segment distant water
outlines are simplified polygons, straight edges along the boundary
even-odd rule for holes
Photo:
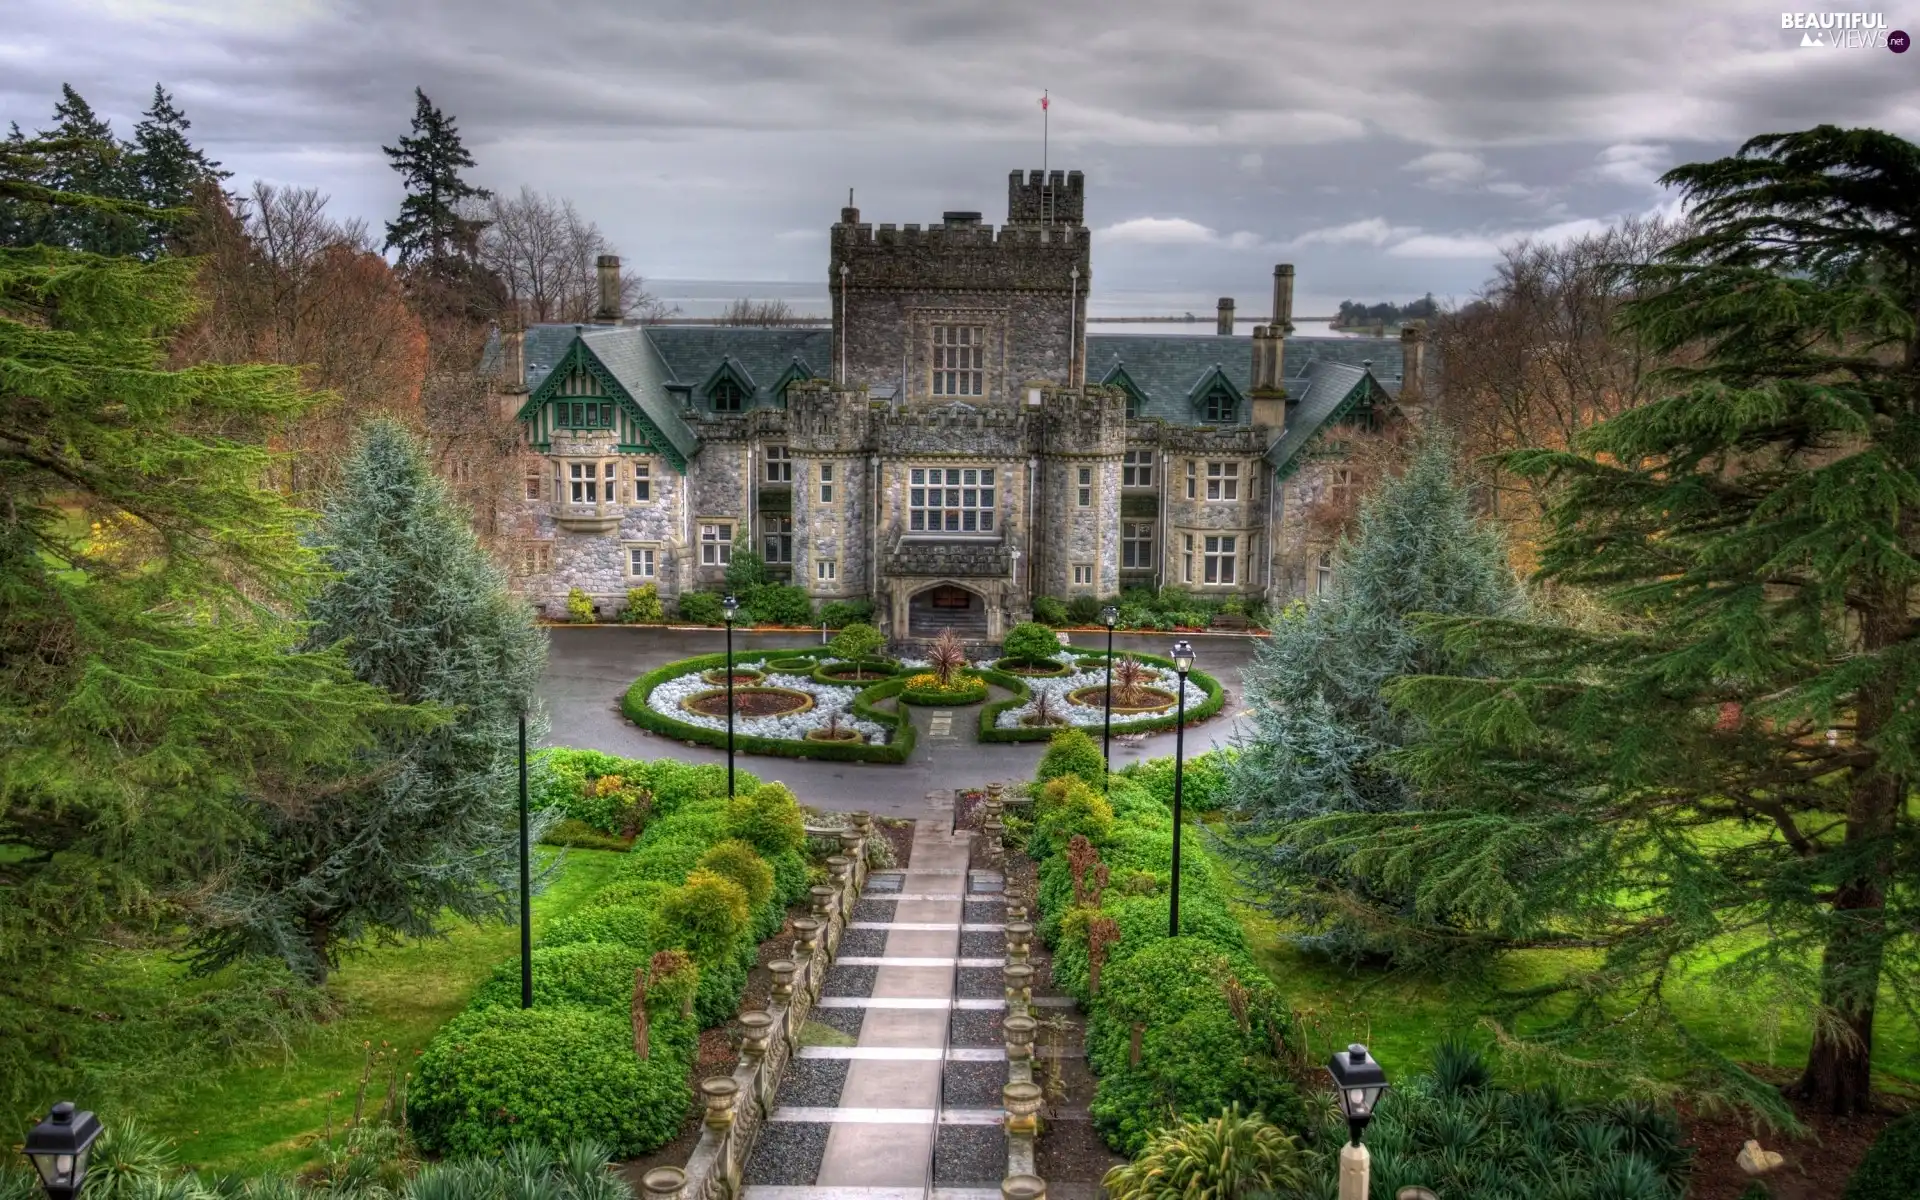
[[[830,316],[830,300],[825,285],[817,282],[647,279],[647,292],[685,317],[719,317],[735,299],[785,301],[797,315],[824,318]],[[1194,321],[1169,323],[1095,322],[1088,331],[1096,333],[1144,333],[1210,335],[1215,332],[1214,305],[1218,297],[1193,293],[1141,291],[1094,292],[1087,311],[1091,317],[1124,316],[1181,316],[1192,313]],[[1295,336],[1341,336],[1322,322],[1296,322]],[[1235,331],[1242,336],[1251,336],[1252,324],[1240,321]]]

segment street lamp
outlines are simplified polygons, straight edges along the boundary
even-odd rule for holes
[[[90,1149],[102,1131],[100,1123],[91,1111],[76,1112],[73,1103],[64,1101],[54,1104],[49,1116],[34,1127],[27,1136],[22,1150],[40,1176],[48,1200],[75,1200],[83,1186]]]
[[[733,628],[738,610],[738,600],[731,592],[721,601],[726,625],[726,668],[727,722],[727,772],[728,794],[731,799],[735,794],[734,741],[735,714],[734,709],[732,655],[733,651]]]
[[[1388,1090],[1388,1081],[1383,1069],[1363,1045],[1355,1043],[1331,1057],[1327,1069],[1334,1082],[1336,1097],[1351,1132],[1351,1142],[1342,1148],[1340,1156],[1339,1193],[1341,1200],[1365,1200],[1370,1182],[1370,1157],[1361,1142],[1363,1130],[1372,1118],[1380,1097]]]
[[[1111,767],[1110,763],[1112,690],[1113,670],[1113,638],[1119,615],[1118,607],[1110,604],[1101,609],[1101,619],[1107,630],[1106,681],[1106,693],[1105,716],[1103,724],[1103,740],[1104,790],[1110,790]]]
[[[1186,678],[1193,666],[1194,654],[1191,644],[1185,639],[1177,639],[1172,650],[1172,658],[1177,675],[1176,762],[1174,785],[1174,824],[1171,891],[1170,896],[1170,937],[1179,937],[1179,895],[1181,868],[1182,804],[1184,761],[1184,710]]]
[[[522,696],[518,717],[519,757],[519,827],[521,990],[521,1007],[529,1010],[533,1005],[533,993],[531,959],[530,865],[529,801],[527,732],[528,728],[527,700]]]

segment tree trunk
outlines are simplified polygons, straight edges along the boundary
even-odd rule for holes
[[[323,915],[310,915],[306,922],[306,935],[312,958],[310,981],[315,987],[324,987],[328,980],[330,969],[330,921]]]

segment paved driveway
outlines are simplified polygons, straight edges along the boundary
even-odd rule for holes
[[[637,728],[620,713],[619,698],[638,676],[672,660],[725,649],[722,631],[681,631],[650,627],[551,628],[549,662],[542,688],[553,728],[545,744],[598,749],[628,757],[670,757],[697,762],[725,762],[725,752],[668,738]],[[973,740],[979,706],[955,708],[952,737],[928,736],[929,709],[910,708],[919,738],[912,759],[904,764],[831,763],[748,755],[737,755],[736,765],[763,778],[784,780],[807,803],[831,809],[864,809],[888,815],[920,815],[929,791],[1030,777],[1044,744],[980,744]],[[1194,637],[1198,667],[1218,677],[1229,695],[1221,716],[1186,731],[1189,754],[1231,741],[1244,708],[1240,669],[1253,657],[1255,639],[1210,635]],[[1114,768],[1145,758],[1172,754],[1175,736],[1170,731],[1132,743],[1114,742]],[[819,645],[819,635],[737,633],[735,651]],[[1167,653],[1172,635],[1116,635],[1115,649]],[[1090,649],[1104,647],[1102,635],[1081,633],[1078,644]]]

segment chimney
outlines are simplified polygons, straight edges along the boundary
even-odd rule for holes
[[[599,304],[594,317],[595,322],[618,324],[624,311],[621,299],[620,258],[613,255],[600,255],[596,262],[598,280]]]
[[[1286,398],[1281,376],[1283,337],[1278,326],[1258,325],[1253,328],[1251,386],[1252,424],[1277,431],[1284,427]]]
[[[1235,302],[1232,297],[1220,297],[1217,304],[1217,319],[1216,334],[1223,336],[1231,336],[1234,332],[1234,318]]]
[[[1272,322],[1281,337],[1292,334],[1294,328],[1292,319],[1294,270],[1293,264],[1277,264],[1274,268],[1274,280]]]
[[[1425,337],[1423,322],[1415,321],[1402,326],[1401,343],[1403,361],[1402,380],[1399,398],[1402,403],[1417,403],[1423,398]]]
[[[512,393],[524,392],[526,388],[524,357],[524,331],[517,328],[501,332],[501,382],[504,391]]]

